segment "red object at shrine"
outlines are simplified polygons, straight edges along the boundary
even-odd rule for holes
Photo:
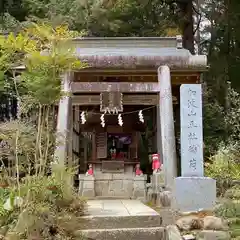
[[[86,175],[88,176],[89,175],[93,175],[93,168],[91,163],[89,166],[89,168]]]
[[[138,164],[137,163],[135,172],[136,176],[141,176],[143,173],[141,169],[140,168],[140,164]]]
[[[117,158],[122,159],[124,158],[124,154],[125,153],[121,152],[117,155]]]
[[[152,170],[155,171],[160,171],[162,163],[161,163],[160,159],[160,155],[158,154],[152,154]]]

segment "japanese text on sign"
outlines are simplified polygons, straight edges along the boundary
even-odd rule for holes
[[[181,105],[180,104],[181,110],[181,158],[182,176],[203,176],[203,156],[202,147],[203,143],[202,124],[202,93],[200,84],[183,84],[180,89]]]

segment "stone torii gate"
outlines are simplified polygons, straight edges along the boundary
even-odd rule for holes
[[[173,97],[173,87],[175,92],[179,92],[179,88],[182,83],[199,83],[201,73],[207,70],[207,61],[206,56],[200,55],[193,55],[187,50],[182,48],[182,40],[180,36],[168,38],[84,38],[75,39],[71,42],[76,48],[76,53],[80,60],[89,64],[89,68],[81,70],[78,73],[84,76],[93,76],[105,74],[112,75],[134,76],[139,75],[139,82],[98,82],[96,81],[88,82],[84,79],[80,81],[76,81],[76,74],[70,71],[62,77],[62,91],[66,93],[59,102],[58,118],[57,119],[58,144],[55,151],[55,157],[60,164],[64,165],[67,158],[71,159],[72,151],[72,131],[70,130],[72,125],[72,112],[71,110],[76,93],[81,96],[81,94],[88,94],[98,92],[105,92],[118,91],[128,93],[151,93],[157,95],[158,102],[157,113],[157,150],[163,161],[165,176],[165,184],[167,188],[172,189],[174,178],[177,177],[177,163],[175,137],[174,122]],[[146,76],[151,76],[153,80],[149,81],[140,80]]]

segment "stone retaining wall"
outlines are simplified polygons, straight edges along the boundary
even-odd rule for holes
[[[127,197],[131,198],[133,191],[133,181],[134,177],[133,166],[125,166],[124,173],[102,173],[101,166],[99,165],[95,165],[97,166],[94,166],[95,189],[96,196],[106,196]]]
[[[103,173],[100,166],[94,166],[94,176],[87,177],[84,175],[79,176],[80,184],[79,191],[80,195],[88,197],[100,196],[107,197],[117,197],[126,198],[145,199],[146,195],[146,176],[136,176],[133,170],[133,166],[125,166],[124,173]],[[91,191],[94,192],[94,196],[91,194],[84,194],[86,191],[89,192],[89,188],[85,185],[90,181],[94,186]]]

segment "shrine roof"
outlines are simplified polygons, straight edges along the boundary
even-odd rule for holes
[[[88,64],[89,68],[103,69],[138,69],[142,67],[146,69],[156,69],[162,65],[168,65],[173,70],[194,70],[201,72],[207,70],[207,57],[204,55],[193,55],[186,49],[182,48],[182,39],[180,35],[175,37],[108,37],[104,38],[92,37],[71,39],[68,44],[64,43],[64,47],[69,48],[69,46],[73,47],[75,55],[83,62]],[[20,66],[14,69],[22,70],[25,69],[25,66]]]
[[[82,61],[87,63],[91,68],[113,68],[132,69],[141,67],[156,68],[162,65],[167,65],[173,69],[187,69],[206,70],[207,66],[207,59],[205,55],[193,55],[186,49],[182,48],[182,38],[178,36],[176,37],[169,37],[165,38],[161,37],[134,37],[126,38],[128,37],[119,38],[78,38],[73,40],[76,56]]]

